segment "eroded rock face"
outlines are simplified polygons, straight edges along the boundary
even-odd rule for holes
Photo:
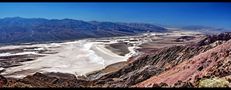
[[[0,87],[1,87],[7,83],[7,79],[4,77],[0,75]]]
[[[196,86],[191,83],[192,82],[187,82],[179,81],[176,83],[171,87],[182,88],[192,88]]]
[[[224,68],[222,71],[222,67],[224,67],[228,70],[230,68],[229,63],[230,57],[231,55],[229,54],[231,51],[231,40],[230,40],[225,43],[217,46],[205,52],[195,56],[192,58],[188,60],[181,63],[165,72],[161,73],[160,75],[154,76],[136,85],[136,86],[141,87],[145,87],[151,84],[152,83],[158,83],[163,82],[168,84],[169,85],[173,85],[179,81],[179,80],[184,81],[189,81],[193,83],[195,83],[197,79],[198,78],[202,78],[203,76],[210,75],[216,75],[220,77],[230,75],[230,71],[226,71]],[[212,73],[214,74],[209,74]]]

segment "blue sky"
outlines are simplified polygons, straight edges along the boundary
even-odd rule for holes
[[[144,3],[139,2],[135,3],[131,3],[126,2],[122,3],[101,3],[97,2],[85,3],[81,2],[71,3],[63,3],[65,2],[60,3],[55,3],[0,3],[0,18],[9,17],[16,17],[16,16],[28,18],[38,18],[59,19],[68,18],[89,21],[95,20],[97,21],[101,21],[124,22],[139,22],[159,24],[176,26],[189,25],[202,25],[218,27],[231,29],[231,3],[208,3],[202,2],[198,3],[194,2],[190,3],[182,3],[172,2],[166,3],[162,2]]]

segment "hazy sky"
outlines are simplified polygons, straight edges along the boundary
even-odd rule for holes
[[[203,2],[197,3],[178,3],[174,2],[170,3],[159,2],[147,3],[125,3],[127,2],[121,3],[101,3],[97,2],[93,3],[83,3],[79,2],[73,3],[63,3],[65,2],[60,3],[55,3],[0,3],[0,18],[9,17],[14,17],[18,16],[20,17],[31,18],[33,17],[37,18],[60,19],[66,18],[82,20],[91,21],[93,20],[100,21],[127,22],[136,22],[157,23],[167,25],[204,25],[218,27],[231,28],[231,3],[201,3]]]

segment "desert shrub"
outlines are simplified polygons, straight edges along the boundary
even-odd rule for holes
[[[207,79],[203,79],[199,81],[199,87],[202,88],[204,87],[209,88],[222,87],[228,87],[229,83],[226,79],[219,78],[215,77],[216,78]]]

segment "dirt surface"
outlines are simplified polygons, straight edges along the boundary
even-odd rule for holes
[[[124,56],[130,52],[128,49],[129,45],[125,43],[114,43],[110,44],[106,44],[105,47],[106,48],[119,55]]]

